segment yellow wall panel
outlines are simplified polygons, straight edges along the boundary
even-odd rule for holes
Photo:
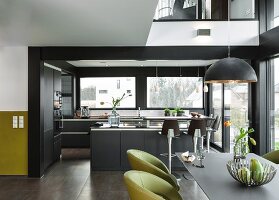
[[[0,175],[28,175],[28,111],[0,111]],[[24,129],[20,128],[14,129],[13,126],[13,116],[24,116]]]

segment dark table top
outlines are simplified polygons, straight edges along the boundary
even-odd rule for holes
[[[176,153],[176,154],[183,164],[188,170],[210,200],[261,200],[279,200],[279,173],[278,170],[273,180],[269,183],[265,185],[256,187],[247,187],[239,183],[231,177],[227,170],[226,163],[233,158],[233,155],[228,153],[207,153],[204,162],[205,168],[198,168],[189,163],[182,161],[181,157],[181,153]],[[270,162],[255,154],[249,154],[246,159],[255,158],[262,162],[266,162],[273,165],[278,169],[278,165]]]

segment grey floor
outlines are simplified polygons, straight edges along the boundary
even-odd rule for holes
[[[90,162],[85,155],[87,154],[86,150],[81,150],[82,159],[75,159],[76,155],[80,157],[75,151],[68,150],[63,152],[63,159],[59,162],[53,165],[43,178],[39,179],[33,179],[25,177],[9,176],[0,176],[0,200],[124,200],[129,199],[129,197],[123,181],[123,171],[105,171],[107,172],[95,171],[90,173]],[[182,178],[180,192],[184,199],[199,200],[208,199],[195,181],[192,181]],[[184,174],[183,170],[177,173]]]

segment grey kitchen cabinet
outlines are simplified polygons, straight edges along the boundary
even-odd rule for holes
[[[108,129],[104,130],[92,131],[90,135],[91,147],[91,170],[126,170],[130,169],[130,167],[127,158],[127,149],[137,149],[145,151],[157,157],[163,161],[167,166],[168,162],[167,157],[160,156],[160,154],[168,152],[168,146],[167,137],[159,134],[157,131],[150,131],[146,130],[142,131],[128,130],[111,131]],[[178,152],[193,151],[192,137],[188,135],[181,134],[180,138],[173,139],[172,148],[172,153]],[[183,165],[175,156],[172,161],[172,169],[183,169]]]
[[[72,120],[74,121],[67,121],[63,122],[62,142],[62,147],[65,148],[90,148],[90,137],[89,133],[90,129],[90,124],[91,126],[93,122],[87,121],[76,121]]]
[[[120,151],[121,143],[121,133],[117,131],[103,131],[99,132],[91,133],[91,170],[120,170],[121,168],[121,149]]]
[[[144,150],[144,136],[142,132],[140,131],[134,131],[127,133],[126,131],[122,131],[121,134],[121,168],[126,170],[131,168],[130,167],[127,157],[127,150],[132,149]]]

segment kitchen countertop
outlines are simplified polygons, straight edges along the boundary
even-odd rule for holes
[[[109,131],[160,131],[162,130],[162,126],[153,126],[143,127],[129,126],[121,125],[118,127],[110,127],[110,125],[108,124],[104,124],[103,126],[97,127],[90,127],[91,132],[102,131],[106,130]],[[180,127],[180,131],[186,131],[189,130],[185,127]]]
[[[214,120],[214,118],[212,118],[205,116],[198,118],[194,118],[190,116],[179,116],[175,117],[169,116],[155,116],[150,117],[146,116],[142,117],[130,116],[123,116],[119,118],[121,118],[121,121],[129,122],[130,121],[137,121],[152,120],[163,120],[168,119],[185,120],[194,120],[203,119],[210,120]],[[106,122],[109,120],[106,118],[102,118],[92,117],[94,118],[83,119],[79,118],[67,119],[57,119],[54,121],[66,121],[64,122],[71,121],[87,121],[102,122]]]

